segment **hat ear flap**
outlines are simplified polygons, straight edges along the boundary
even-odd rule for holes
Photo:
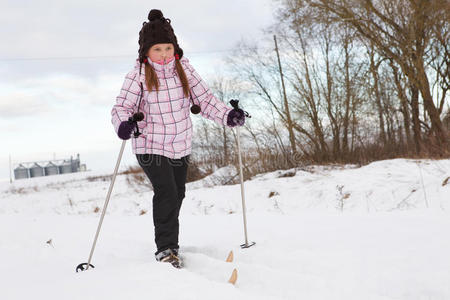
[[[177,45],[176,53],[180,56],[178,57],[181,58],[183,57],[183,50]]]

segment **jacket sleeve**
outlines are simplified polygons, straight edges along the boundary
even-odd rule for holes
[[[227,118],[229,113],[232,109],[224,103],[216,98],[211,92],[209,88],[196,71],[190,64],[187,58],[183,58],[180,60],[182,63],[187,76],[194,105],[195,104],[200,105],[201,109],[201,115],[206,118],[212,120],[218,124],[223,126],[227,126]]]
[[[135,111],[137,111],[137,103],[139,100],[141,89],[138,80],[138,76],[136,72],[130,71],[126,76],[119,94],[116,99],[116,103],[113,107],[111,113],[112,118],[111,120],[117,134],[119,126],[122,121],[127,121],[130,116],[132,116]]]

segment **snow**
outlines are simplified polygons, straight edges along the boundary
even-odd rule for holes
[[[238,246],[244,242],[242,219],[240,185],[212,186],[214,178],[233,173],[233,168],[223,168],[201,181],[189,183],[180,218],[180,245],[186,268],[179,270],[154,260],[153,227],[151,213],[152,190],[148,184],[130,185],[125,174],[118,176],[92,262],[96,268],[75,274],[75,266],[87,260],[101,211],[94,212],[96,207],[102,208],[109,185],[109,178],[103,174],[89,172],[0,183],[0,286],[3,299],[288,299],[450,299],[450,217],[450,182],[446,181],[450,174],[450,160],[414,160],[398,159],[377,162],[359,168],[355,166],[315,166],[259,175],[245,183],[249,240],[257,242],[255,246],[243,250]],[[236,286],[227,282],[234,268],[239,272]],[[224,262],[232,249],[235,255],[232,263]]]

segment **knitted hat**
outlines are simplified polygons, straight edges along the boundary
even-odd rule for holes
[[[144,22],[142,28],[139,33],[139,60],[142,64],[146,56],[148,51],[153,45],[161,43],[171,43],[174,45],[175,53],[176,55],[177,53],[180,59],[183,55],[183,50],[179,47],[176,36],[173,29],[171,25],[171,20],[164,17],[161,11],[156,9],[152,9],[149,13],[148,18],[149,22]]]

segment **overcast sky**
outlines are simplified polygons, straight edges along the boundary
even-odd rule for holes
[[[8,1],[0,0],[0,9],[0,122],[2,146],[0,150],[0,179],[9,177],[8,158],[10,154],[14,163],[26,161],[59,159],[80,153],[82,161],[92,170],[112,172],[121,142],[114,133],[110,120],[110,112],[125,75],[133,67],[138,48],[138,33],[151,8],[161,9],[166,17],[170,18],[180,45],[193,65],[206,80],[220,65],[224,54],[232,54],[233,46],[241,39],[257,39],[262,35],[261,31],[272,23],[273,0],[248,0],[210,1],[202,0],[180,1],[95,1],[91,0],[63,1]],[[122,165],[131,165],[135,162],[129,142]]]

